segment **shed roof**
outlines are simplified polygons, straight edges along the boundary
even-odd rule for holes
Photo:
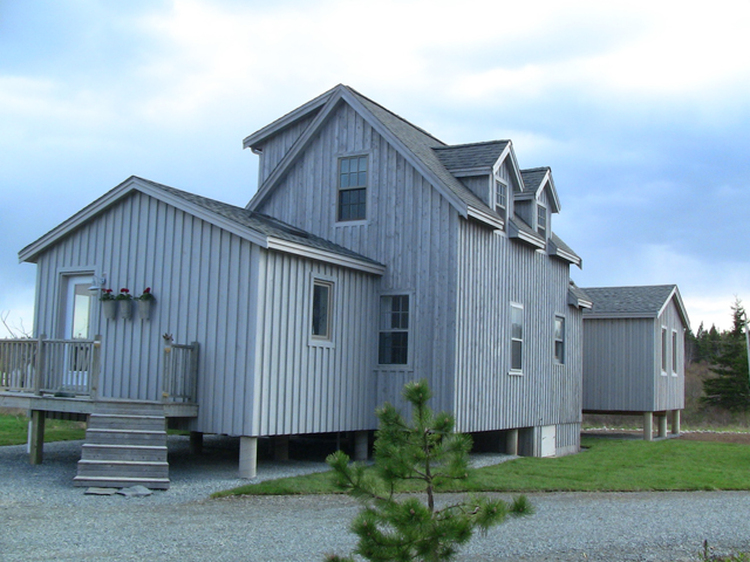
[[[501,156],[510,143],[509,139],[467,144],[438,147],[433,148],[443,166],[450,171],[473,169],[491,169]]]
[[[655,318],[659,316],[670,301],[674,299],[679,312],[686,327],[689,327],[689,320],[677,286],[672,284],[669,285],[631,286],[623,287],[591,287],[583,289],[593,302],[593,307],[586,312],[586,316],[593,317],[648,318]]]

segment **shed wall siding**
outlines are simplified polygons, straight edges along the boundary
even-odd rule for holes
[[[116,291],[125,286],[137,295],[148,285],[156,297],[150,320],[130,319],[105,320],[96,301],[92,315],[92,331],[103,336],[103,359],[100,394],[104,397],[149,400],[161,400],[161,371],[163,359],[163,333],[171,334],[177,343],[200,342],[198,399],[200,406],[198,418],[192,422],[194,430],[240,435],[251,413],[245,406],[253,375],[253,340],[256,296],[253,291],[260,248],[232,234],[141,193],[134,193],[93,219],[39,257],[38,268],[37,332],[61,336],[57,325],[61,303],[61,276],[78,271],[107,273],[107,285]]]
[[[583,391],[583,409],[605,411],[654,411],[654,377],[659,375],[655,370],[656,352],[655,323],[654,319],[604,319],[588,318],[584,316],[583,369],[584,376]]]
[[[685,369],[684,356],[685,329],[673,298],[663,311],[655,325],[656,348],[658,351],[655,355],[655,372],[659,374],[654,379],[654,411],[684,409],[684,404]],[[667,327],[667,372],[662,375],[661,366],[661,326]],[[677,366],[672,366],[672,334],[675,330],[677,334]]]
[[[429,380],[434,394],[432,404],[435,410],[453,407],[452,369],[454,364],[455,296],[457,247],[458,213],[387,141],[346,104],[341,104],[332,114],[305,151],[258,210],[337,243],[385,264],[387,268],[379,288],[382,293],[407,293],[411,296],[410,331],[411,363],[405,368],[376,369],[376,405],[384,402],[403,403],[400,394],[404,382],[424,377]],[[337,169],[339,156],[368,154],[367,220],[337,224]],[[376,333],[372,345],[378,344]]]

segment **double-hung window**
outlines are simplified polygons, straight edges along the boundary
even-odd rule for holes
[[[368,156],[358,156],[339,158],[338,189],[338,221],[353,221],[366,219],[366,201],[368,177]]]
[[[507,193],[508,189],[507,184],[496,178],[495,183],[495,210],[505,221],[507,218]]]
[[[522,372],[523,358],[523,343],[524,321],[524,312],[523,305],[515,303],[511,303],[511,373],[519,374]]]
[[[381,297],[379,344],[379,365],[408,365],[409,347],[409,295],[388,295]]]
[[[561,316],[555,316],[554,325],[554,361],[559,364],[564,364],[565,360],[565,319]]]
[[[537,204],[537,231],[542,237],[546,239],[547,229],[547,210],[545,206],[541,204]]]
[[[333,284],[332,282],[315,279],[313,282],[312,315],[311,337],[315,340],[331,341],[331,336],[332,300]]]

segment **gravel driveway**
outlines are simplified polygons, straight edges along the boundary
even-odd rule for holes
[[[198,458],[187,455],[187,438],[170,438],[171,490],[142,498],[84,495],[84,489],[71,487],[82,442],[46,444],[44,465],[29,466],[24,447],[0,447],[0,561],[56,560],[61,561],[143,560],[166,561],[321,561],[326,552],[348,553],[355,542],[347,527],[359,507],[346,496],[254,497],[217,500],[206,499],[211,492],[238,485],[236,449],[231,441],[207,441],[206,453]],[[697,560],[705,538],[715,553],[750,550],[750,492],[696,492],[692,493],[644,493],[614,494],[586,493],[534,494],[530,496],[537,509],[535,516],[506,523],[484,536],[477,536],[461,552],[458,560],[497,561],[662,561]],[[323,463],[301,462],[273,463],[266,461],[259,465],[259,479],[324,469]]]

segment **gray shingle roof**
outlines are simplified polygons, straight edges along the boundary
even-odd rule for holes
[[[339,245],[287,224],[273,217],[258,212],[235,206],[141,178],[136,179],[158,189],[217,214],[244,227],[249,228],[264,235],[309,247],[353,258],[376,265],[383,265],[378,262]]]
[[[521,175],[526,189],[530,190],[535,192],[539,187],[546,174],[551,169],[548,167],[541,167],[537,168],[520,170]]]
[[[583,290],[593,301],[593,308],[586,314],[619,314],[653,316],[658,315],[677,285],[667,285],[619,287],[605,287],[583,288]]]
[[[509,140],[498,140],[492,141],[477,143],[439,147],[433,148],[442,164],[450,171],[463,169],[482,168],[488,168],[492,167],[509,144]]]

